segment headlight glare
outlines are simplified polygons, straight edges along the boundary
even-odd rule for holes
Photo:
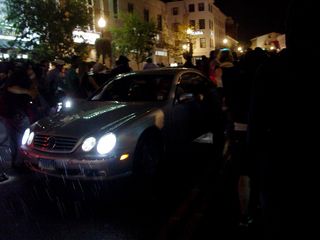
[[[97,145],[97,150],[99,154],[106,154],[108,153],[115,147],[116,143],[116,136],[112,133],[108,133],[100,138]]]
[[[34,132],[31,132],[28,138],[27,143],[28,145],[32,145],[31,144],[34,138]]]
[[[86,138],[83,143],[82,145],[82,149],[84,152],[88,152],[94,148],[96,144],[96,139],[93,137],[88,137],[90,138]]]
[[[72,101],[70,100],[66,100],[65,103],[65,108],[69,109],[70,108],[72,107]]]
[[[22,139],[22,145],[25,145],[26,144],[30,134],[30,130],[31,129],[27,128],[24,133]]]

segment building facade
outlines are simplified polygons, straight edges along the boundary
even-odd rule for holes
[[[277,39],[279,43],[280,50],[281,50],[285,48],[286,48],[286,35],[284,34],[280,35],[277,37]]]
[[[239,46],[239,42],[235,39],[228,35],[227,35],[223,42],[224,47],[231,49],[233,51],[237,51],[237,49]]]
[[[251,48],[254,49],[258,47],[263,49],[266,50],[276,50],[276,49],[280,50],[280,46],[279,43],[278,38],[281,34],[280,33],[272,32],[271,33],[265,34],[261,36],[251,39]]]
[[[91,45],[90,61],[95,59],[94,41],[102,35],[106,38],[112,41],[112,37],[109,29],[115,26],[120,26],[119,13],[137,12],[145,21],[154,21],[159,29],[160,33],[157,37],[158,43],[154,52],[153,59],[155,63],[163,63],[165,66],[174,60],[170,59],[167,50],[160,44],[162,39],[161,32],[164,26],[168,26],[169,36],[174,27],[178,24],[186,24],[193,28],[192,34],[194,39],[193,50],[194,57],[209,56],[209,51],[219,48],[224,47],[223,40],[226,36],[226,17],[215,4],[213,0],[188,0],[174,1],[165,3],[159,0],[86,0],[88,11],[93,18],[87,29],[83,31],[75,29],[74,34],[74,41],[79,43],[85,41]],[[1,37],[11,39],[15,38],[9,34],[9,28],[0,25],[0,42],[2,41]],[[102,18],[106,20],[106,26],[102,28],[97,22]],[[6,0],[0,0],[1,5]],[[3,18],[2,10],[0,16]],[[56,0],[61,3],[62,0]]]
[[[118,9],[115,8],[115,5],[113,5],[113,10],[114,10],[113,14],[114,24],[120,24],[116,15],[120,12],[128,13],[126,12],[134,12],[138,13],[145,21],[151,21],[155,22],[158,29],[160,33],[157,37],[158,43],[160,43],[162,38],[161,33],[163,26],[166,22],[166,7],[165,3],[159,0],[113,0],[113,3],[117,2]],[[169,63],[168,54],[167,50],[163,48],[160,44],[157,44],[152,57],[154,62],[154,63],[168,65]],[[141,70],[141,65],[140,68]]]
[[[106,17],[107,21],[105,32],[108,33],[108,28],[115,26],[119,26],[119,13],[137,12],[145,21],[153,20],[156,24],[161,32],[164,26],[168,27],[169,32],[174,31],[178,24],[188,25],[193,28],[193,56],[198,59],[203,55],[208,56],[211,50],[224,47],[223,41],[226,37],[226,22],[227,18],[217,6],[215,6],[213,0],[191,0],[173,1],[165,3],[159,0],[87,0],[89,6],[93,6],[93,30],[98,31],[102,31],[97,26],[97,21],[102,15]],[[169,52],[158,44],[154,52],[153,59],[155,63],[162,63],[166,65],[175,60],[169,58]],[[157,38],[162,40],[161,34]],[[106,35],[111,39],[110,33]]]
[[[218,48],[223,47],[223,40],[226,36],[226,32],[225,28],[226,22],[226,17],[217,6],[214,5],[214,1],[210,0],[184,0],[180,1],[167,2],[166,6],[167,18],[167,22],[168,26],[171,31],[175,31],[176,26],[180,24],[185,25],[189,25],[193,29],[193,33],[191,33],[193,36],[193,55],[196,59],[201,57],[202,55],[209,56],[210,51]]]
[[[132,13],[134,12],[141,16],[145,21],[154,21],[160,31],[162,31],[162,27],[166,20],[166,7],[165,3],[159,0],[88,0],[88,6],[92,8],[91,12],[93,21],[92,24],[92,29],[98,32],[103,33],[104,37],[112,41],[112,37],[109,29],[115,26],[120,26],[120,22],[119,19],[120,13]],[[154,63],[162,63],[168,66],[169,62],[167,50],[163,48],[158,44],[154,52],[153,59]],[[101,17],[105,18],[107,24],[103,29],[99,28],[97,23]],[[156,38],[161,40],[161,34]],[[136,64],[132,64],[132,67],[135,68]],[[94,52],[90,55],[94,57]]]

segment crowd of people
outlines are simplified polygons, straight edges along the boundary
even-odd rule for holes
[[[225,163],[225,169],[231,177],[233,184],[233,188],[237,191],[239,208],[238,221],[239,225],[246,227],[254,220],[260,206],[258,186],[259,182],[257,170],[258,166],[250,152],[248,144],[248,130],[252,92],[252,88],[258,69],[272,59],[277,59],[285,50],[280,53],[263,51],[260,47],[253,50],[249,49],[245,53],[238,58],[236,54],[227,49],[223,49],[210,52],[210,58],[203,57],[194,67],[190,60],[185,63],[186,67],[191,67],[196,68],[209,78],[216,87],[221,102],[221,106],[224,116],[225,147],[226,151],[225,158],[230,160]]]
[[[116,66],[112,69],[107,69],[102,63],[88,62],[84,62],[77,55],[70,58],[68,63],[61,59],[57,59],[51,62],[51,69],[49,61],[44,60],[39,63],[34,63],[30,61],[14,61],[0,62],[0,116],[1,124],[8,130],[8,134],[12,140],[12,151],[13,159],[17,161],[17,151],[23,132],[29,125],[37,120],[55,112],[57,103],[66,97],[85,99],[92,94],[101,86],[107,82],[115,75],[132,71],[128,64],[129,59],[124,56],[120,56],[116,63]],[[16,164],[14,160],[12,164]]]
[[[0,62],[0,87],[1,92],[0,97],[0,114],[2,121],[9,130],[14,144],[13,151],[15,156],[24,130],[32,123],[43,117],[55,112],[57,103],[66,96],[74,98],[87,98],[112,77],[118,74],[131,72],[133,68],[129,67],[129,59],[121,55],[116,62],[116,66],[112,69],[107,69],[102,63],[86,63],[76,56],[70,57],[69,68],[65,61],[60,59],[51,62],[52,67],[49,71],[49,61],[43,61],[37,64],[30,62]],[[253,185],[256,181],[254,166],[250,161],[246,149],[246,141],[251,90],[252,83],[259,66],[271,58],[270,54],[258,48],[254,50],[249,50],[238,59],[234,53],[227,49],[212,51],[209,58],[204,56],[194,66],[191,58],[187,56],[184,68],[196,68],[206,76],[215,85],[221,101],[222,109],[224,113],[224,124],[226,136],[226,140],[229,144],[232,157],[232,166],[239,179],[239,195],[241,208],[240,221],[246,224],[250,214],[248,205],[250,185]],[[147,58],[143,70],[158,69],[160,66],[152,62],[152,58]],[[255,179],[250,184],[249,179]],[[258,202],[256,195],[254,202]]]
[[[279,53],[269,53],[259,48],[249,50],[238,59],[231,51],[224,49],[210,52],[209,59],[205,56],[194,65],[191,58],[187,57],[184,67],[197,69],[210,79],[215,86],[219,95],[224,116],[224,130],[231,159],[231,168],[236,180],[235,184],[238,190],[239,204],[239,224],[248,225],[259,207],[262,209],[266,240],[284,237],[290,231],[297,232],[298,228],[283,227],[283,221],[287,221],[292,226],[296,226],[296,211],[301,211],[301,207],[291,207],[302,198],[295,196],[296,187],[301,183],[300,172],[304,165],[293,159],[297,157],[304,158],[308,152],[301,142],[304,138],[305,132],[302,128],[302,120],[301,116],[309,116],[307,105],[308,98],[299,98],[297,93],[301,87],[308,87],[312,78],[311,74],[301,70],[302,57],[299,61],[296,54],[302,52],[298,30],[302,28],[301,22],[296,22],[299,16],[301,5],[294,3],[289,16],[287,36],[287,48]],[[21,137],[22,131],[28,127],[30,123],[50,113],[59,99],[65,96],[80,98],[86,98],[107,81],[111,76],[132,71],[127,57],[121,55],[116,63],[116,67],[110,70],[100,63],[87,63],[82,61],[77,57],[71,57],[70,66],[66,71],[64,61],[58,59],[52,62],[53,69],[49,70],[49,61],[43,61],[39,64],[15,62],[0,62],[0,118],[15,140],[16,145]],[[143,70],[158,68],[149,58]],[[307,12],[312,12],[311,5],[303,4]],[[310,73],[317,68],[311,68]],[[307,108],[300,108],[301,104]],[[308,129],[308,124],[303,126]]]

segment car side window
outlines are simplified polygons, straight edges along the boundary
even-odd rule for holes
[[[133,74],[116,79],[105,86],[96,95],[91,98],[91,100],[96,101],[118,101],[127,102],[144,101],[164,101],[168,99],[169,95],[172,85],[173,79],[173,75],[167,74],[147,74],[141,75],[137,74]]]
[[[201,98],[202,97],[198,95],[204,94],[204,92],[206,84],[206,79],[200,75],[196,73],[186,73],[181,76],[179,84],[177,85],[176,94],[176,99],[179,99],[183,94],[187,94],[190,96],[192,95],[195,99],[199,97]]]

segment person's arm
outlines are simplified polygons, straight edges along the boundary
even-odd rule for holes
[[[215,70],[214,72],[215,78],[216,83],[217,87],[223,87],[222,78],[223,73],[222,68],[218,66]]]

